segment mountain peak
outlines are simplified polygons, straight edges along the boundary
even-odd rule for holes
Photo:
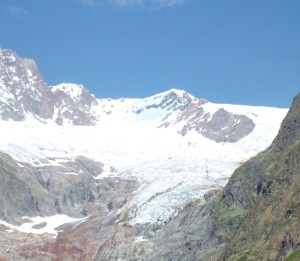
[[[186,91],[173,88],[169,90],[155,95],[148,98],[155,97],[166,97],[167,99],[174,98],[178,99],[178,101],[183,102],[186,100],[186,101],[190,101],[195,100],[197,99],[192,95],[187,92]]]
[[[166,94],[173,93],[177,95],[183,95],[188,93],[184,90],[173,88],[172,88],[166,91],[161,93],[162,94]]]
[[[182,90],[172,89],[169,90],[152,96],[140,100],[136,103],[135,104],[135,111],[138,115],[139,114],[144,111],[147,111],[151,109],[160,109],[169,111],[184,107],[193,102],[197,101],[197,99],[193,96]]]

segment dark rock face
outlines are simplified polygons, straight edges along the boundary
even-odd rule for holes
[[[216,112],[210,117],[211,115],[203,110],[203,108],[197,109],[193,108],[197,113],[191,113],[192,117],[188,119],[187,123],[182,129],[180,133],[183,136],[193,129],[207,138],[215,141],[219,143],[222,142],[228,142],[232,143],[236,142],[250,134],[254,130],[255,126],[254,122],[245,115],[240,115],[231,113],[222,108]]]
[[[95,201],[99,195],[99,181],[93,178],[101,173],[103,165],[100,163],[92,161],[82,157],[72,160],[64,159],[65,162],[55,165],[48,165],[46,161],[44,165],[40,167],[33,167],[31,164],[19,163],[7,155],[2,153],[0,156],[0,177],[1,181],[0,186],[0,201],[2,207],[0,211],[0,219],[9,221],[13,221],[17,218],[24,216],[64,214],[80,217],[88,214],[88,206]]]
[[[38,205],[36,204],[37,200],[33,195],[30,187],[22,178],[18,177],[17,173],[17,169],[12,165],[13,161],[8,155],[0,154],[0,163],[2,167],[0,171],[0,199],[1,205],[0,212],[0,216],[2,220],[9,220],[16,216],[20,216],[31,215],[36,215],[39,211]]]
[[[299,95],[295,97],[290,110],[286,117],[283,121],[279,133],[274,142],[274,146],[275,146],[277,151],[280,152],[286,148],[286,147],[290,146],[294,143],[299,139],[300,131],[299,132],[300,126],[300,113],[299,115],[300,107],[300,95]]]
[[[245,116],[236,114],[230,113],[223,109],[219,109],[216,113],[214,113],[210,121],[207,122],[206,126],[203,126],[201,133],[204,137],[214,140],[217,142],[235,142],[246,136],[252,132],[255,126],[252,120]]]
[[[189,108],[194,112],[189,114],[192,116],[187,120],[187,125],[186,123],[180,132],[183,137],[190,131],[194,129],[205,137],[212,140],[216,141],[217,143],[224,142],[228,142],[232,143],[236,142],[250,134],[254,130],[255,126],[254,122],[245,115],[234,114],[229,112],[224,109],[220,109],[211,116],[210,113],[205,112],[202,108],[193,107]]]

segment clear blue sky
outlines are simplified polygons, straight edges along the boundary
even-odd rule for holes
[[[118,98],[123,97],[146,97],[173,88],[183,89],[199,98],[205,98],[213,102],[284,107],[290,106],[293,98],[300,90],[300,0],[295,0],[27,0],[0,0],[0,47],[14,50],[22,57],[34,58],[48,85],[54,85],[64,82],[82,83],[99,98],[104,97]]]

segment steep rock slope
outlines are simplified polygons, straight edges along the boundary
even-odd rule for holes
[[[80,217],[86,212],[89,204],[95,201],[99,193],[94,177],[98,175],[102,172],[103,165],[101,163],[92,161],[82,157],[71,159],[56,159],[56,165],[49,163],[55,159],[44,160],[44,165],[36,166],[22,162],[18,162],[8,155],[0,152],[0,199],[1,205],[0,216],[0,220],[4,220],[7,222],[14,222],[25,216],[48,216],[58,214],[65,214]]]

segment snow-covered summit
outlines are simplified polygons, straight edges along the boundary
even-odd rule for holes
[[[194,96],[188,93],[185,90],[181,90],[173,88],[168,90],[157,94],[149,97],[145,98],[145,100],[150,101],[155,101],[159,100],[162,101],[162,100],[170,98],[175,97],[181,102],[183,102],[197,100]]]
[[[185,106],[192,102],[196,102],[199,100],[185,91],[175,89],[171,89],[169,90],[161,93],[142,99],[141,99],[135,103],[135,109],[136,113],[140,113],[145,110],[154,109],[159,108],[157,109],[173,110],[171,109],[176,110]]]
[[[123,125],[138,124],[147,124],[148,128],[159,129],[167,129],[171,132],[183,136],[189,135],[194,132],[198,133],[207,138],[219,142],[236,142],[250,134],[255,129],[255,123],[251,117],[237,111],[228,111],[226,106],[216,105],[213,112],[207,100],[197,98],[182,90],[173,89],[142,99],[98,99],[86,89],[83,85],[67,83],[63,83],[50,88],[44,81],[34,61],[30,59],[21,59],[12,50],[2,50],[0,57],[0,106],[0,119],[5,120],[23,121],[34,118],[42,122],[53,122],[59,125],[91,126],[95,125],[104,126],[108,128],[119,128]]]

